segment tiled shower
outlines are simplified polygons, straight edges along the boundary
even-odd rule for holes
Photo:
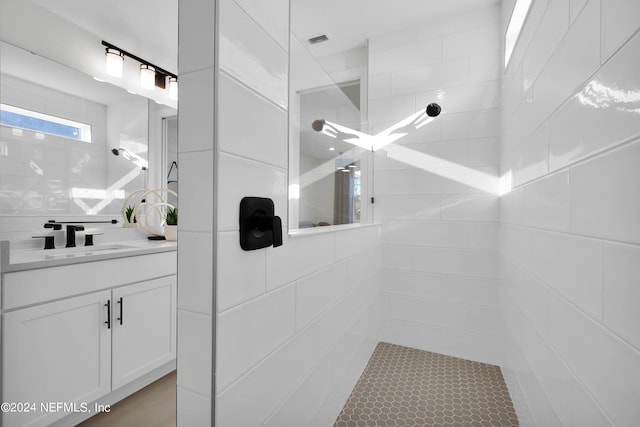
[[[514,0],[438,22],[429,22],[370,40],[369,119],[374,128],[407,116],[435,98],[443,105],[443,115],[416,138],[376,154],[376,224],[316,235],[285,237],[284,247],[244,253],[237,244],[237,202],[245,195],[272,197],[285,225],[287,214],[287,84],[289,1],[213,0],[202,2],[180,1],[180,120],[181,210],[179,268],[178,424],[183,425],[241,425],[272,426],[331,425],[379,340],[499,365],[503,370],[521,425],[632,425],[640,414],[634,398],[640,395],[640,338],[637,277],[640,254],[640,203],[638,93],[640,82],[638,2],[618,0],[534,0],[509,66],[503,70],[502,37]],[[408,150],[419,162],[410,166],[398,161]]]
[[[640,259],[640,200],[638,162],[640,158],[638,103],[640,37],[637,33],[640,4],[634,1],[534,2],[521,40],[503,82],[501,113],[501,170],[513,172],[514,190],[501,198],[501,231],[500,254],[501,304],[508,333],[506,374],[523,422],[545,425],[635,425],[640,413],[635,401],[640,394],[640,318],[636,303],[639,294],[638,267]],[[521,397],[516,396],[515,390],[523,391]]]

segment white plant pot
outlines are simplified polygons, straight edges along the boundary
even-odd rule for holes
[[[176,241],[177,239],[177,225],[165,225],[164,228],[164,235],[166,240],[169,241]]]

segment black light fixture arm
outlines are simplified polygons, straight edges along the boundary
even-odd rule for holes
[[[177,80],[178,76],[177,75],[159,67],[143,59],[120,48],[103,40],[102,43],[106,48],[113,49],[119,51],[123,55],[128,57],[140,63],[154,68],[155,72],[174,78]]]

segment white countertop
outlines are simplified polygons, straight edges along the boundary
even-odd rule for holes
[[[115,242],[103,243],[92,246],[78,246],[74,248],[44,249],[19,249],[11,250],[9,241],[0,241],[0,272],[5,273],[91,262],[173,251],[177,251],[177,243],[164,240],[135,239]]]

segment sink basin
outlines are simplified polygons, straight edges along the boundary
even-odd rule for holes
[[[63,248],[47,250],[41,249],[17,250],[11,252],[11,264],[38,261],[42,261],[69,258],[75,258],[87,256],[103,254],[121,251],[129,249],[136,249],[136,246],[121,244],[103,244],[91,246],[80,246],[73,248]]]

